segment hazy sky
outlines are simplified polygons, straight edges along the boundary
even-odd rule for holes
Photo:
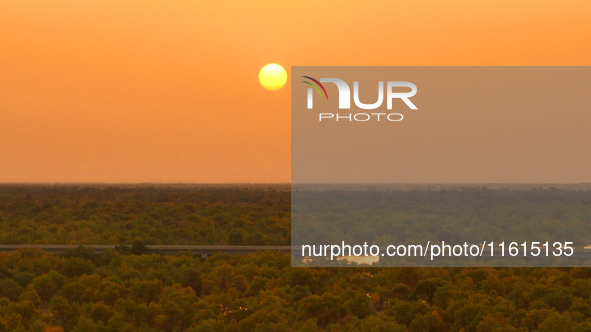
[[[258,70],[267,63],[276,62],[288,69],[295,65],[591,65],[591,44],[589,30],[591,4],[588,0],[570,1],[507,1],[503,0],[459,1],[244,1],[132,0],[6,0],[0,2],[0,182],[290,182],[290,85],[273,92],[262,88],[258,81]],[[540,171],[539,182],[558,180]],[[419,173],[412,175],[413,182],[422,182]],[[457,173],[463,174],[458,160]]]

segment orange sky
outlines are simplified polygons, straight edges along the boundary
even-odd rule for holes
[[[8,0],[0,2],[0,182],[290,182],[290,84],[273,93],[263,89],[258,82],[258,70],[269,62],[279,63],[289,71],[291,65],[591,65],[590,2],[586,0],[572,1],[441,1],[425,0],[403,1],[299,1],[63,0]]]

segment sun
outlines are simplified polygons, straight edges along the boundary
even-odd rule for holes
[[[284,86],[287,80],[287,73],[283,67],[274,63],[272,63],[265,66],[260,70],[259,75],[259,81],[263,87],[269,90],[277,90]]]

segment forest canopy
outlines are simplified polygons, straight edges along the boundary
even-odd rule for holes
[[[112,251],[97,255],[87,249],[79,248],[60,255],[49,254],[37,249],[24,249],[11,253],[0,253],[0,331],[118,332],[123,331],[217,332],[228,331],[240,332],[255,331],[281,332],[298,331],[364,332],[383,331],[435,332],[542,331],[549,332],[572,331],[591,331],[591,268],[291,268],[289,255],[270,252],[250,255],[217,255],[205,260],[186,254],[171,256],[149,255],[133,255]]]
[[[360,193],[347,190],[297,192],[293,206],[289,185],[211,186],[136,186],[0,185],[0,244],[131,244],[139,241],[146,244],[191,245],[290,245],[292,232],[298,243],[368,242],[380,244],[420,242],[424,239],[479,243],[483,241],[574,241],[576,246],[591,244],[591,193],[589,189],[568,189],[527,187],[507,188],[469,187],[434,188],[417,187],[365,191]],[[295,228],[289,228],[293,209]]]
[[[0,253],[0,332],[117,332],[121,331],[214,332],[270,332],[311,331],[356,332],[402,331],[417,332],[591,331],[591,268],[369,268],[291,268],[289,255],[272,252],[244,255],[218,255],[205,259],[184,252],[173,256],[141,254],[128,250],[108,250],[101,255],[81,246],[58,255],[35,249],[23,249],[10,253]],[[287,186],[202,187],[168,186],[56,186],[4,185],[0,188],[0,244],[129,244],[139,242],[147,244],[217,244],[290,245],[290,192]],[[386,233],[395,230],[411,238],[421,230],[442,235],[436,220],[441,217],[456,220],[457,231],[467,234],[475,231],[462,225],[485,225],[494,218],[507,217],[527,222],[549,234],[555,232],[556,224],[569,219],[587,226],[590,220],[590,191],[580,190],[522,188],[518,189],[457,188],[448,190],[398,189],[378,194],[392,199],[377,201],[399,214],[393,226],[382,229]],[[373,217],[367,221],[383,227],[388,218]],[[354,228],[341,227],[345,236],[357,236]],[[351,211],[350,218],[355,218],[360,211]],[[310,198],[308,207],[314,207],[315,201]],[[566,231],[556,235],[570,236]]]
[[[198,187],[172,186],[66,186],[2,185],[0,189],[0,244],[131,244],[138,241],[147,244],[186,245],[192,244],[209,245],[221,244],[240,245],[288,245],[290,241],[290,197],[289,186]]]

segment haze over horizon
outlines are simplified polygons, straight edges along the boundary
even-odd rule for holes
[[[590,2],[581,0],[565,3],[561,1],[427,1],[326,2],[229,1],[224,3],[152,0],[56,1],[0,1],[0,183],[289,183],[291,178],[290,123],[290,81],[278,91],[266,91],[258,82],[257,74],[266,63],[280,63],[290,75],[290,67],[307,65],[440,66],[591,66],[591,45],[588,41]],[[404,170],[399,177],[401,183],[591,183],[590,131],[591,113],[585,110],[557,110],[554,120],[517,118],[509,126],[522,140],[499,143],[474,124],[491,121],[490,132],[497,130],[494,118],[473,114],[449,133],[435,120],[424,127],[424,134],[404,137],[406,143],[398,151]],[[498,167],[474,167],[475,163],[490,165],[490,159],[498,162]],[[437,163],[445,163],[445,173],[437,169]],[[434,148],[445,143],[445,153]],[[424,151],[437,151],[433,158]],[[487,148],[473,149],[475,143]]]
[[[283,186],[333,186],[338,187],[357,186],[380,187],[408,188],[425,187],[431,187],[435,188],[442,187],[446,188],[453,187],[473,187],[504,188],[544,188],[557,187],[558,189],[565,188],[576,188],[580,189],[591,190],[591,182],[555,183],[425,183],[339,183],[315,183],[293,184],[289,182],[228,182],[210,183],[204,182],[200,183],[182,182],[0,182],[0,186],[86,186],[90,187],[95,186],[121,186],[142,187],[146,186],[181,187],[231,187],[252,186],[261,187],[270,186],[274,187]]]

